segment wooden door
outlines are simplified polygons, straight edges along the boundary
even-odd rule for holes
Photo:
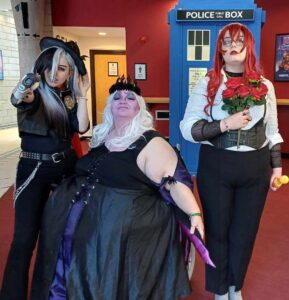
[[[92,88],[92,107],[93,121],[94,125],[102,122],[102,118],[103,110],[106,104],[107,98],[109,95],[109,89],[112,84],[116,82],[117,78],[123,75],[126,76],[127,74],[126,56],[124,51],[100,51],[94,50],[92,62],[93,60],[94,64],[92,68],[93,73],[92,84],[95,88]]]

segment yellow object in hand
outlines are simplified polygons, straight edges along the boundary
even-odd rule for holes
[[[273,187],[278,188],[279,188],[283,185],[288,183],[289,181],[289,177],[285,175],[280,176],[282,177],[278,177],[274,179],[273,183]]]

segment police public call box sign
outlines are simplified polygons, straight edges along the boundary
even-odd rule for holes
[[[254,20],[254,10],[249,9],[247,10],[178,10],[177,13],[177,21],[225,21],[250,20]]]

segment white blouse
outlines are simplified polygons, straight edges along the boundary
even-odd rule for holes
[[[225,82],[227,81],[227,77],[222,70],[223,81],[218,90],[215,99],[213,107],[211,109],[211,115],[208,116],[204,111],[204,108],[207,104],[207,86],[209,81],[209,77],[205,77],[197,84],[188,100],[183,120],[180,123],[180,129],[182,134],[185,139],[191,142],[198,143],[198,142],[194,140],[191,134],[191,129],[194,123],[202,119],[212,122],[214,120],[221,120],[229,116],[228,112],[221,108],[223,104],[222,97],[222,92],[226,89]],[[263,146],[263,147],[269,143],[269,149],[276,144],[284,142],[279,132],[278,126],[276,98],[273,84],[267,79],[263,78],[263,83],[268,87],[268,93],[266,96],[266,110],[265,117],[264,114],[264,105],[257,106],[257,105],[250,107],[249,112],[252,119],[242,130],[246,130],[250,129],[264,116],[264,121],[266,127],[265,132],[267,139]],[[228,148],[228,150],[241,151],[250,151],[255,149],[241,144],[238,150],[236,146]],[[202,141],[201,143],[213,145],[208,141]]]

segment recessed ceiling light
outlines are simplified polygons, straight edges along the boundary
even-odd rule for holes
[[[98,35],[104,36],[108,34],[105,32],[98,32]]]

